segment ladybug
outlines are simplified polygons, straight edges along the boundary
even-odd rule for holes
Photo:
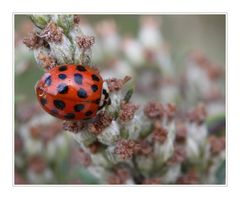
[[[110,104],[110,100],[106,84],[103,80],[98,71],[89,66],[73,65],[68,64],[54,67],[44,74],[41,78],[37,83],[35,87],[35,91],[39,102],[44,110],[53,116],[60,119],[69,120],[78,120],[89,119],[95,117],[98,111],[102,109],[106,104]]]

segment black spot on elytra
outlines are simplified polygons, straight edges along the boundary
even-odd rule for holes
[[[59,69],[58,67],[59,71],[66,71],[67,70],[67,66],[66,65],[62,65],[64,66],[60,66]]]
[[[92,80],[96,81],[100,81],[99,77],[97,75],[93,74],[92,76]]]
[[[92,111],[88,111],[84,114],[87,116],[89,116],[93,114],[93,112]]]
[[[55,107],[58,109],[63,110],[65,107],[66,106],[64,101],[60,100],[54,100],[53,102]]]
[[[74,74],[74,80],[76,83],[81,85],[82,83],[83,76],[80,74]]]
[[[76,68],[76,70],[83,72],[87,71],[85,67],[81,65],[77,65]]]
[[[63,116],[65,117],[63,118],[68,119],[74,119],[75,118],[75,114],[73,113],[69,113]]]
[[[50,114],[54,115],[54,116],[58,115],[58,111],[56,109],[52,109],[50,112]]]
[[[88,98],[87,93],[84,89],[80,88],[77,93],[78,97],[83,98],[87,98],[87,96]]]
[[[48,86],[50,86],[52,82],[51,75],[50,75],[44,80],[44,84]]]
[[[98,86],[94,84],[94,85],[91,86],[92,91],[95,92],[98,90]]]
[[[74,107],[75,112],[79,112],[83,110],[84,109],[84,105],[82,104],[76,104]]]
[[[66,79],[67,76],[64,74],[59,74],[58,77],[63,80]]]
[[[42,105],[43,107],[47,102],[48,101],[44,98],[40,98],[40,102]]]
[[[68,91],[68,87],[65,83],[61,83],[57,86],[57,90],[59,94],[66,94]]]

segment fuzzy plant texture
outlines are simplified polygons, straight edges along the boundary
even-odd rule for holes
[[[166,86],[159,91],[167,100],[152,99],[143,104],[134,101],[134,82],[138,78],[127,68],[125,63],[117,61],[113,58],[116,53],[116,46],[120,44],[120,38],[112,21],[101,25],[98,29],[105,43],[98,47],[98,39],[86,26],[81,20],[81,15],[32,15],[31,20],[34,25],[34,29],[24,41],[25,45],[33,51],[37,65],[46,71],[60,64],[78,64],[94,66],[101,72],[101,68],[98,68],[98,56],[101,51],[106,52],[105,59],[111,56],[111,64],[120,66],[120,72],[111,68],[109,73],[104,76],[110,93],[111,104],[107,106],[89,121],[63,121],[64,134],[70,135],[78,142],[79,163],[85,167],[86,171],[96,178],[100,184],[210,184],[225,183],[225,134],[219,129],[223,121],[217,121],[213,129],[209,128],[207,121],[208,107],[203,103],[198,103],[187,109],[187,104],[195,102],[193,98],[198,94],[205,92],[202,88],[202,80],[208,86],[220,72],[216,70],[200,52],[194,52],[188,57],[187,62],[189,66],[188,72],[192,74],[186,76],[185,82],[189,82],[186,87],[188,91],[185,95],[186,99],[185,104],[178,106],[166,101],[177,95],[182,86],[178,89],[173,81],[175,73],[166,48],[156,49],[161,45],[162,36],[155,31],[158,27],[153,19],[147,18],[142,20],[143,29],[139,37],[145,47],[145,52],[131,37],[126,37],[122,44],[122,48],[129,62],[136,68],[144,63],[143,59],[156,60],[161,67],[162,74],[171,78],[171,80],[165,79],[160,83]],[[147,77],[153,75],[145,71],[146,84],[139,85],[143,90],[150,80],[150,89],[146,88],[149,92],[158,82],[158,78],[152,79]],[[195,70],[208,72],[206,80],[206,75],[192,77],[192,75],[199,72]],[[161,51],[160,55],[154,55],[151,50]],[[37,167],[41,167],[41,162],[35,160]],[[119,73],[123,74],[122,78],[114,77]],[[137,68],[140,72],[146,69]],[[91,57],[96,53],[94,61]],[[139,78],[143,78],[140,74]],[[193,66],[200,65],[200,67]]]

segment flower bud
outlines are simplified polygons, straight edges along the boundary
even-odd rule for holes
[[[63,35],[61,43],[50,42],[49,44],[51,49],[51,53],[54,58],[56,59],[58,64],[62,64],[71,63],[73,62],[72,58],[72,54],[73,50],[71,44],[69,40],[66,36]]]
[[[107,112],[111,113],[110,114],[115,116],[119,114],[120,109],[121,97],[121,93],[119,92],[112,92],[111,94],[110,92],[111,105],[107,106],[106,108]]]
[[[53,57],[50,56],[50,52],[51,52],[50,50],[44,47],[41,47],[33,50],[35,59],[38,65],[44,69],[46,69],[46,70],[50,68],[55,65],[56,61]]]
[[[163,183],[169,183],[167,184],[174,183],[175,183],[180,176],[181,174],[181,164],[175,164],[177,165],[173,165],[169,166],[167,171],[161,179],[163,179],[161,180],[165,182]]]
[[[147,174],[152,170],[154,162],[153,158],[148,156],[136,156],[136,160],[138,167],[141,172],[142,173],[144,174],[145,173]]]
[[[52,18],[52,19],[57,25],[63,29],[65,35],[68,35],[69,31],[72,29],[74,22],[74,16],[72,15],[54,15]]]
[[[207,137],[207,126],[205,124],[199,125],[195,123],[189,123],[187,126],[188,137],[192,139],[194,140],[192,141],[195,141],[197,145],[202,146],[204,145],[202,144],[204,144]]]
[[[73,58],[74,64],[80,64],[81,62],[81,56],[83,49],[80,49],[78,45],[77,40],[76,38],[83,35],[82,31],[81,30],[80,26],[77,25],[73,27],[74,28],[70,30],[69,35],[73,44],[74,51]]]
[[[97,137],[98,141],[104,144],[109,145],[113,144],[119,137],[120,135],[119,126],[117,122],[116,121],[112,121],[110,125],[111,126],[109,126],[100,133]]]
[[[106,168],[108,168],[112,165],[110,164],[109,163],[109,162],[106,158],[103,153],[97,153],[95,154],[91,154],[92,163],[95,165],[96,165]]]
[[[154,153],[155,155],[157,160],[156,161],[158,165],[160,165],[167,161],[172,155],[174,151],[174,144],[172,140],[168,139],[163,143],[165,144],[162,144],[158,142],[157,141],[154,145]]]
[[[41,29],[45,27],[50,20],[50,16],[48,15],[31,15],[30,18],[37,27],[41,28]]]
[[[58,64],[60,64],[73,63],[72,56],[73,52],[72,45],[68,38],[63,34],[63,30],[62,28],[57,26],[53,21],[52,21],[48,23],[48,24],[43,30],[40,35],[40,37],[44,38],[48,43],[50,47],[51,51],[51,55],[55,58]]]
[[[115,152],[115,146],[111,145],[112,146],[107,146],[109,147],[105,150],[105,154],[107,158],[109,161],[110,162],[113,164],[115,164],[120,161],[120,159],[116,153]]]
[[[200,153],[199,145],[195,142],[195,140],[189,137],[187,138],[186,149],[186,153],[188,158],[192,160],[196,160],[199,157]]]
[[[41,173],[37,173],[31,170],[28,170],[27,173],[27,177],[29,180],[31,185],[32,184],[42,184],[53,183],[54,180],[53,171],[47,168]]]
[[[85,130],[83,130],[77,133],[70,133],[76,141],[80,144],[85,144],[83,145],[87,146],[91,144],[95,141],[96,141],[96,137],[94,136],[95,135]]]
[[[123,42],[123,51],[125,54],[128,60],[136,67],[140,67],[144,62],[144,50],[141,44],[137,41],[132,38],[125,38],[125,40]]]
[[[143,118],[145,118],[143,113],[144,112],[140,111],[138,113],[134,115],[133,119],[129,121],[129,122],[123,125],[121,131],[127,132],[128,136],[129,139],[133,139],[134,140],[138,139],[140,135],[142,135],[151,128],[151,123],[147,120]]]
[[[163,41],[162,34],[160,30],[160,25],[161,23],[157,19],[150,16],[145,16],[141,18],[141,24],[139,34],[139,39],[144,47],[148,49],[156,49],[160,46],[162,46]]]
[[[24,149],[26,153],[26,154],[31,155],[41,154],[42,150],[43,152],[44,146],[42,141],[41,143],[41,140],[32,139],[31,137],[28,137],[25,141]]]

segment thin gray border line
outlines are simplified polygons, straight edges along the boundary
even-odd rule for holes
[[[229,187],[228,182],[228,111],[227,113],[228,107],[228,75],[228,41],[227,43],[228,35],[228,12],[193,12],[195,13],[189,12],[173,12],[175,13],[167,12],[125,12],[92,12],[94,13],[88,12],[78,12],[80,13],[74,12],[12,12],[12,58],[13,56],[12,63],[12,77],[13,77],[12,81],[13,85],[12,96],[12,115],[13,113],[12,122],[13,122],[12,139],[12,187],[101,187],[138,187],[136,188],[145,187],[188,187]],[[73,184],[35,184],[20,184],[16,185],[14,175],[15,164],[14,166],[15,158],[14,144],[15,136],[15,105],[14,101],[15,97],[15,69],[14,65],[15,61],[15,41],[14,43],[15,35],[15,15],[23,15],[34,14],[32,13],[39,14],[72,14],[95,15],[152,15],[225,15],[225,121],[226,125],[225,130],[226,128],[225,136],[226,134],[225,146],[226,144],[225,153],[225,158],[226,156],[225,163],[226,164],[225,171],[225,184],[196,184],[192,185],[192,184],[187,185],[183,184],[170,184],[148,185],[121,185],[99,184],[92,184],[94,185],[88,184],[79,185]]]
[[[168,12],[12,12],[13,15],[17,15],[17,14],[21,15],[32,14],[47,14],[76,14],[93,15],[226,15],[229,13],[227,12],[172,12],[174,13]]]

